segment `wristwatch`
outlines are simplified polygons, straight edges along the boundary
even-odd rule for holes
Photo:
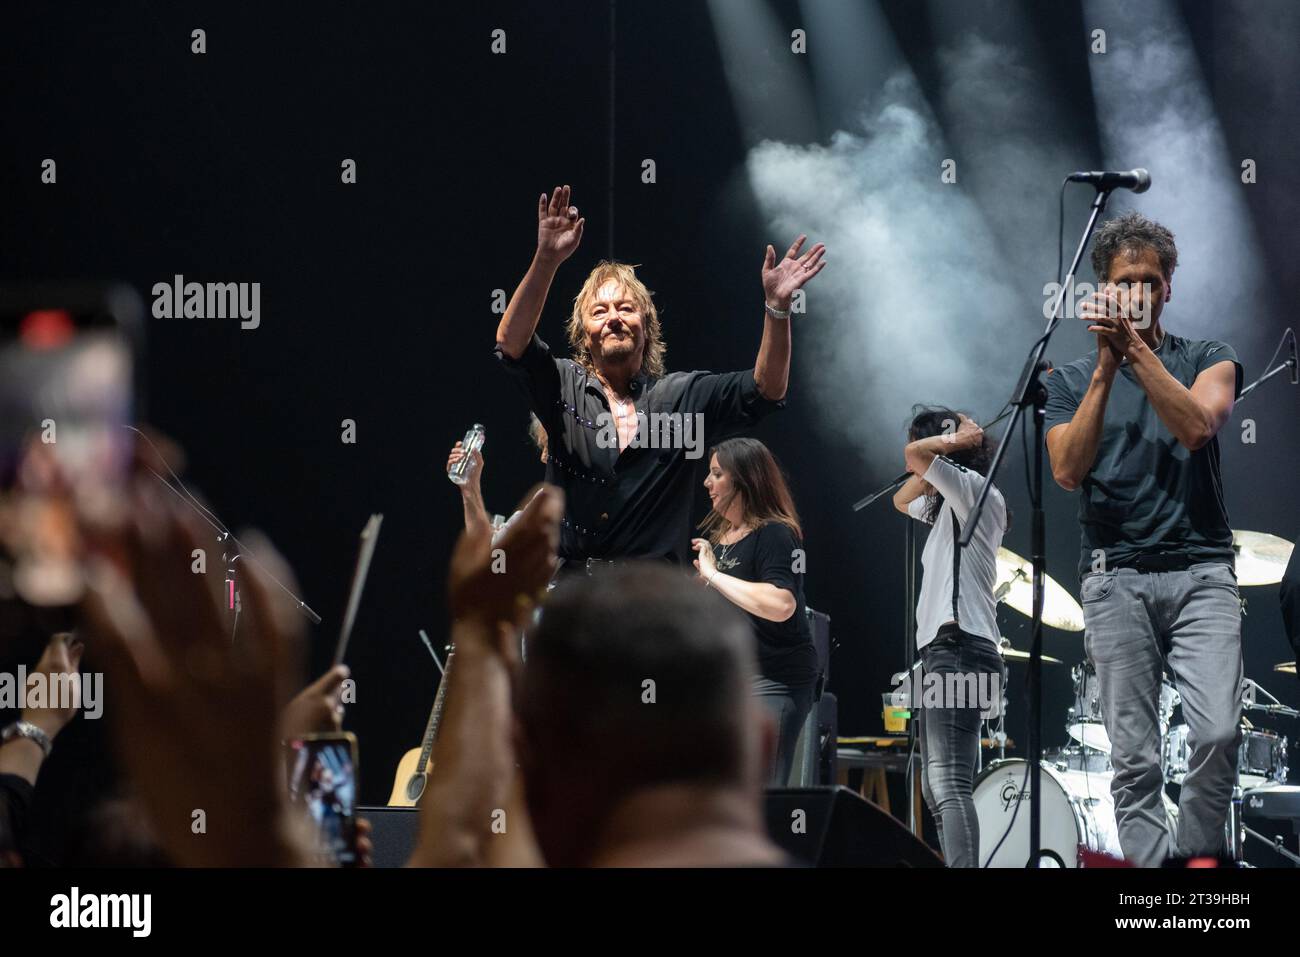
[[[30,722],[19,720],[3,728],[0,732],[0,743],[4,743],[16,738],[25,738],[33,741],[41,748],[46,759],[50,756],[52,749],[52,743],[45,731]]]

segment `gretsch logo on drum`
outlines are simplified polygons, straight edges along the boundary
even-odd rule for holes
[[[1031,790],[1028,785],[1022,791],[1014,781],[1007,781],[1000,792],[1003,812],[1009,811],[1013,803],[1017,804],[1030,798]]]

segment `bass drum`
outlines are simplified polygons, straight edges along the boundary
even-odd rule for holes
[[[1121,858],[1110,787],[1112,775],[1057,769],[1044,762],[1041,767],[1041,819],[1040,842],[1043,867],[1078,867],[1080,846]],[[1030,764],[1022,758],[994,761],[978,778],[974,787],[974,804],[980,832],[979,866],[1025,868],[1030,861],[1030,784],[1027,773]]]
[[[1041,867],[1080,867],[1080,851],[1084,849],[1122,859],[1111,791],[1112,774],[1060,769],[1043,762],[1040,780],[1041,796],[1041,829],[1040,833]],[[1028,763],[1023,759],[1009,759],[992,762],[974,783],[974,804],[980,832],[980,866],[1025,868],[1029,864],[1030,822]],[[1165,803],[1171,834],[1175,833],[1176,809],[1166,796]]]

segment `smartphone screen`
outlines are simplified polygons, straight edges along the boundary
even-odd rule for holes
[[[128,475],[135,437],[128,427],[137,411],[136,354],[139,348],[139,300],[128,286],[105,284],[20,285],[0,284],[0,647],[24,629],[20,623],[45,610],[73,608],[84,592],[83,563],[88,544],[82,538],[83,520],[110,522]]]
[[[290,792],[292,799],[303,805],[316,825],[327,862],[350,867],[357,863],[356,850],[357,757],[355,736],[350,733],[308,735],[290,742]]]

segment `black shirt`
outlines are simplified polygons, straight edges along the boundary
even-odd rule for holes
[[[34,788],[26,779],[14,774],[0,774],[0,852],[11,850],[26,851],[28,822],[33,798]],[[25,852],[24,859],[29,856]]]
[[[526,391],[532,409],[548,432],[547,481],[564,489],[566,500],[559,555],[567,561],[595,558],[657,558],[683,563],[689,552],[694,472],[711,446],[756,424],[762,417],[786,403],[761,396],[751,370],[731,373],[675,372],[658,379],[639,374],[629,386],[639,425],[635,440],[620,453],[612,428],[608,400],[599,379],[571,359],[553,357],[547,344],[535,334],[524,353],[514,361],[497,346],[495,354]]]
[[[772,522],[762,526],[731,545],[717,546],[714,550],[719,572],[750,582],[766,582],[791,592],[796,600],[796,610],[790,619],[778,623],[749,614],[756,637],[760,672],[763,677],[792,684],[811,682],[817,677],[818,662],[804,603],[802,546],[790,528],[780,522]]]
[[[1195,561],[1234,563],[1231,531],[1223,495],[1217,437],[1195,452],[1180,443],[1159,417],[1128,363],[1123,363],[1117,372],[1107,401],[1096,459],[1080,486],[1079,518],[1082,528],[1081,577],[1092,569],[1098,549],[1104,553],[1105,569],[1124,567],[1138,557],[1185,556]],[[1173,377],[1189,389],[1201,372],[1222,361],[1234,362],[1236,376],[1235,395],[1240,393],[1243,371],[1231,346],[1217,341],[1188,340],[1168,333],[1154,352]],[[1095,352],[1049,373],[1045,431],[1071,421],[1089,385],[1098,356]]]

